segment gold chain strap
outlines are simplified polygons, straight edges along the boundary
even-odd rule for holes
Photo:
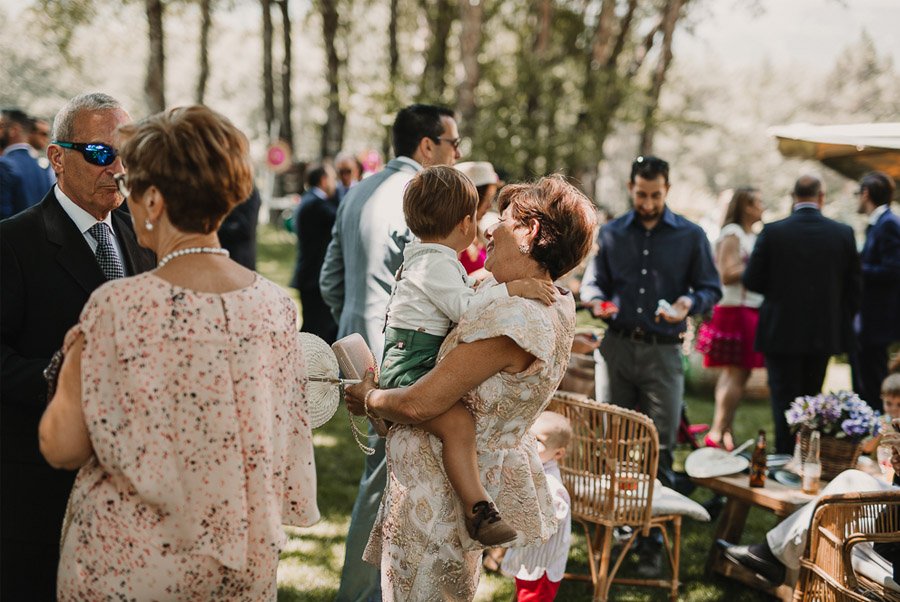
[[[368,438],[368,434],[361,431],[355,422],[354,417],[345,404],[352,433],[357,444],[361,451],[366,455],[372,455],[375,453],[375,449],[367,444]],[[343,384],[339,384],[341,400],[344,398],[344,388]]]

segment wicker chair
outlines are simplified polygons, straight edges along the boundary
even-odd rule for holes
[[[657,431],[650,418],[640,413],[587,399],[582,396],[557,392],[549,408],[569,418],[573,431],[573,437],[567,454],[559,464],[562,480],[570,494],[572,518],[585,528],[590,575],[566,574],[566,578],[588,580],[593,583],[594,600],[606,602],[611,583],[668,588],[672,601],[677,600],[681,527],[681,515],[653,516],[651,505],[659,456]],[[661,528],[672,575],[670,579],[615,579],[616,574],[638,534],[648,535],[652,528]],[[614,527],[631,527],[633,531],[610,569]],[[669,522],[674,529],[671,540],[666,526]],[[595,527],[591,537],[591,524]]]
[[[794,594],[794,602],[832,602],[884,600],[900,601],[898,594],[855,573],[851,564],[851,555],[855,546],[864,542],[900,542],[900,495],[895,491],[836,494],[825,496],[818,501],[810,526],[806,554],[801,560],[800,574]]]

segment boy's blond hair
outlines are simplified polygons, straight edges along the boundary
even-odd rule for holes
[[[406,222],[413,234],[420,238],[447,237],[467,215],[474,216],[480,199],[476,188],[469,178],[454,168],[446,166],[432,166],[421,171],[409,182],[403,196],[403,210]]]
[[[881,394],[891,396],[900,396],[900,373],[894,373],[887,376],[883,382],[881,388]]]
[[[534,433],[539,433],[545,436],[544,445],[546,449],[554,450],[562,448],[567,448],[571,440],[573,434],[571,426],[567,418],[558,413],[549,411],[544,411],[538,417],[530,430]]]

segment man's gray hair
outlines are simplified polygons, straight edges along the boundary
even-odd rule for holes
[[[52,135],[52,140],[71,141],[74,134],[74,125],[77,115],[84,111],[93,111],[123,109],[122,105],[114,98],[104,93],[98,92],[91,92],[76,96],[68,101],[60,110],[54,119]]]

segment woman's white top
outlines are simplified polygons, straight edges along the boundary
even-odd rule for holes
[[[754,308],[759,308],[763,300],[763,296],[748,290],[739,282],[734,284],[722,285],[723,295],[719,303],[722,306],[742,306]],[[745,232],[738,224],[732,223],[723,227],[716,244],[717,252],[724,239],[729,236],[736,236],[739,241],[741,258],[745,266],[751,254],[756,241],[756,234]]]
[[[546,543],[537,545],[509,549],[503,559],[500,569],[505,575],[527,581],[536,581],[546,574],[549,581],[558,582],[562,580],[565,570],[571,539],[571,520],[570,497],[562,483],[558,464],[554,459],[542,465],[551,495],[555,512],[559,527]]]
[[[453,323],[458,323],[463,313],[476,303],[486,303],[509,296],[505,284],[489,287],[483,291],[474,289],[475,280],[467,275],[454,250],[444,244],[413,241],[404,247],[404,261],[399,270],[388,306],[386,326],[420,331],[439,336],[445,336]]]

